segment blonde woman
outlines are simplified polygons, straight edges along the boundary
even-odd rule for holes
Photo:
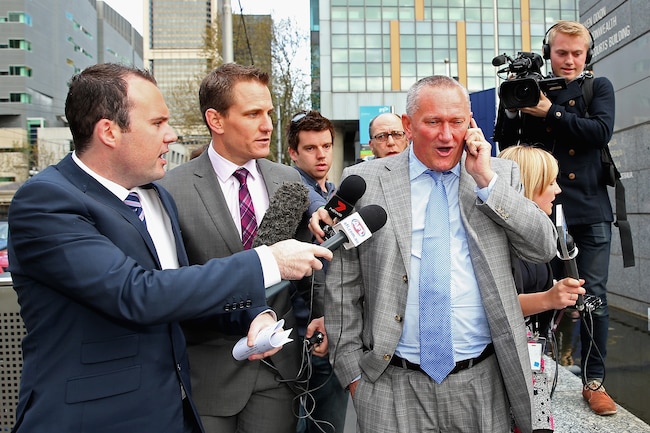
[[[547,215],[551,215],[555,198],[562,190],[556,180],[559,170],[557,161],[548,151],[532,146],[520,145],[507,148],[499,154],[500,158],[512,160],[518,163],[526,197],[536,203]],[[571,278],[566,278],[553,283],[550,267],[548,264],[535,265],[527,262],[520,262],[523,267],[522,272],[535,274],[537,278],[526,278],[525,274],[519,297],[520,302],[524,316],[529,316],[551,310],[574,306],[579,294],[585,294],[585,289],[581,287],[585,280],[578,280]],[[546,282],[542,280],[539,276],[546,277]],[[547,272],[539,269],[547,269]]]
[[[513,265],[516,285],[519,293],[518,297],[523,313],[529,320],[529,342],[540,342],[550,325],[553,310],[574,306],[579,294],[584,294],[585,290],[582,286],[585,281],[567,278],[555,282],[549,264],[534,264],[519,259]],[[554,197],[562,192],[556,180],[559,170],[557,160],[548,152],[540,148],[524,145],[508,147],[499,154],[500,158],[512,160],[519,164],[525,196],[537,204],[548,216],[552,214]],[[540,368],[533,371],[533,386],[535,391],[533,401],[533,432],[551,432],[555,429],[550,407],[550,399],[548,389],[548,379],[543,370],[543,365],[540,361]]]

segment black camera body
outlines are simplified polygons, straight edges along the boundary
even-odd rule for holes
[[[540,92],[546,93],[551,90],[558,90],[566,88],[566,81],[563,77],[545,79],[541,73],[541,68],[544,63],[543,59],[539,54],[528,52],[519,52],[514,59],[505,54],[495,57],[492,61],[493,66],[500,66],[508,63],[505,67],[497,71],[497,75],[506,74],[513,74],[514,78],[508,79],[501,84],[499,88],[499,96],[503,105],[507,109],[516,109],[535,106],[539,103]]]

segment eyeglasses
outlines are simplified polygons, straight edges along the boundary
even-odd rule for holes
[[[384,132],[376,135],[370,138],[379,142],[385,142],[387,141],[389,137],[393,137],[394,141],[395,140],[401,139],[405,137],[405,132],[401,131],[393,131],[389,133]]]
[[[306,112],[301,112],[297,114],[291,119],[291,123],[296,123],[300,121],[307,116],[308,113]]]

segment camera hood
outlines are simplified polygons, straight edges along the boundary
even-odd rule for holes
[[[531,77],[525,77],[510,80],[503,82],[499,88],[499,96],[501,101],[506,109],[517,109],[534,106],[538,104],[540,96],[540,88],[537,81]]]

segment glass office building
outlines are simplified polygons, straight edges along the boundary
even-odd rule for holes
[[[335,121],[345,148],[341,163],[351,163],[360,146],[358,130],[359,109],[363,106],[389,106],[397,113],[403,113],[407,89],[419,79],[434,74],[453,75],[473,93],[497,87],[499,83],[492,60],[496,55],[505,53],[513,57],[520,51],[540,52],[546,30],[559,19],[578,20],[578,0],[315,0],[311,1],[312,74],[314,95],[313,104],[325,116]]]
[[[205,70],[206,59],[203,51],[205,30],[217,17],[217,0],[145,0],[144,38],[144,55],[146,66],[152,71],[165,98],[169,99],[173,90],[191,77],[203,74]]]

